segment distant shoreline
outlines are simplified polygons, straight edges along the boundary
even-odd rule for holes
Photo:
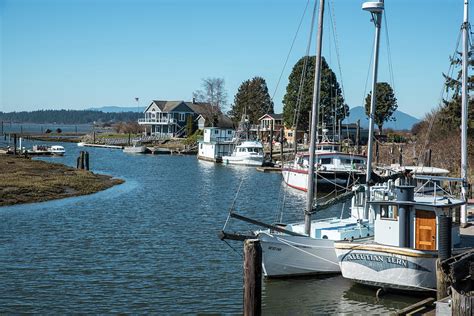
[[[119,184],[124,183],[124,180],[105,175],[95,174],[89,171],[75,169],[61,164],[29,159],[10,155],[0,155],[0,206],[4,206],[47,201],[77,196],[86,195],[98,192]]]

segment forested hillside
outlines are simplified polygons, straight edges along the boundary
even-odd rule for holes
[[[136,121],[142,114],[131,112],[105,113],[100,111],[86,110],[37,110],[39,111],[25,112],[27,111],[17,112],[0,112],[0,121],[28,123],[49,123],[72,124],[83,124],[97,122],[101,122],[106,123],[106,122],[129,121]]]

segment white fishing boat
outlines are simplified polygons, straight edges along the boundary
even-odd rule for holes
[[[450,258],[453,247],[461,241],[460,227],[466,220],[465,210],[466,206],[467,164],[467,111],[468,28],[468,1],[464,0],[463,47],[462,94],[461,156],[461,178],[434,177],[418,176],[424,180],[433,181],[436,188],[431,195],[415,194],[414,185],[410,183],[397,186],[388,183],[389,192],[377,193],[377,187],[370,188],[370,197],[367,202],[369,206],[369,220],[374,223],[374,237],[360,240],[335,242],[335,248],[343,276],[356,282],[384,288],[414,291],[431,291],[436,288],[436,260]],[[436,185],[442,181],[456,181],[462,184],[461,197],[457,197]],[[380,25],[381,11],[375,13],[371,10],[375,23]]]
[[[50,147],[49,146],[48,151],[53,155],[59,156],[63,156],[65,153],[65,148],[62,146],[58,145],[54,145]]]
[[[460,242],[459,225],[452,224],[454,214],[459,214],[459,207],[465,204],[464,200],[452,196],[440,195],[418,196],[414,194],[414,185],[404,185],[396,186],[390,181],[382,190],[379,186],[370,187],[369,217],[373,222],[374,234],[372,238],[349,241],[339,241],[334,244],[343,277],[359,283],[385,288],[415,291],[428,291],[436,288],[436,260],[441,251],[450,251],[452,246]],[[459,181],[463,179],[450,179]]]
[[[366,175],[366,165],[367,159],[365,156],[341,152],[339,143],[323,142],[317,145],[316,154],[318,158],[315,167],[316,171],[315,181],[318,181],[318,188],[326,188],[334,189],[334,187],[345,188],[357,183],[363,183]],[[294,161],[283,166],[282,171],[283,180],[289,186],[298,190],[307,191],[308,179],[309,153],[298,153],[295,157]]]
[[[230,164],[252,166],[262,166],[264,161],[264,157],[263,146],[261,142],[257,141],[244,141],[235,147],[231,155],[222,156],[222,162],[225,164]]]

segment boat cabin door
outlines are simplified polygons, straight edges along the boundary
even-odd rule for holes
[[[416,210],[416,215],[415,248],[421,250],[436,250],[436,216],[435,212],[429,211],[420,210]]]

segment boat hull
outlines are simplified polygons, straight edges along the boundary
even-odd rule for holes
[[[259,157],[241,157],[225,156],[223,157],[222,158],[222,162],[225,164],[243,165],[248,166],[262,166],[263,164],[263,160],[264,160],[263,156]]]
[[[319,187],[321,189],[325,187],[329,187],[334,188],[335,185],[340,186],[345,188],[352,185],[356,182],[361,183],[365,177],[365,173],[347,171],[329,172],[323,172],[319,171],[317,174],[316,180]],[[307,191],[308,173],[306,170],[300,170],[289,168],[282,168],[282,175],[285,183],[289,186],[296,189],[303,191]]]
[[[340,264],[341,270],[343,277],[358,283],[391,289],[411,291],[429,291],[436,288],[436,267],[437,251],[427,251],[374,244],[355,243],[343,242],[335,242],[335,251]]]
[[[257,236],[260,241],[262,249],[262,266],[265,277],[283,277],[318,274],[331,274],[340,273],[340,269],[334,249],[334,241],[326,239],[317,239],[305,237],[261,233]]]

